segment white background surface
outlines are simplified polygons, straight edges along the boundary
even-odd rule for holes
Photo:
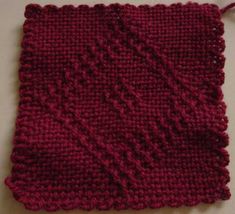
[[[24,21],[24,7],[29,3],[38,3],[42,5],[49,4],[55,4],[59,6],[66,4],[86,4],[93,5],[96,3],[103,3],[107,4],[117,2],[121,3],[144,4],[154,4],[161,3],[170,4],[178,1],[168,0],[169,1],[150,0],[143,1],[137,0],[122,1],[124,0],[109,1],[73,0],[53,0],[49,1],[43,0],[0,0],[0,214],[29,214],[34,212],[26,210],[23,205],[16,201],[13,197],[11,192],[4,184],[5,177],[10,174],[11,167],[10,156],[12,148],[12,138],[14,133],[14,129],[18,100],[18,78],[17,74],[19,68],[20,42],[22,38],[22,25]],[[227,115],[229,119],[228,133],[230,137],[230,144],[227,148],[230,155],[230,163],[228,167],[231,179],[229,185],[232,195],[230,200],[222,202],[218,202],[212,205],[201,204],[193,208],[187,207],[175,208],[147,209],[139,211],[130,210],[122,211],[120,213],[131,214],[137,212],[143,214],[195,214],[199,213],[208,214],[235,214],[235,208],[235,129],[235,114],[234,110],[235,102],[235,17],[235,8],[226,13],[221,20],[224,22],[225,31],[224,36],[226,47],[224,54],[226,59],[224,70],[225,72],[225,82],[222,88],[224,93],[224,99],[227,105]],[[198,1],[194,2],[205,3],[214,3],[222,7],[228,5],[232,1],[220,1],[216,0]],[[55,213],[86,213],[86,211],[76,210],[70,211],[59,211]],[[98,214],[109,213],[118,213],[118,211],[93,211],[89,214],[100,213]],[[36,212],[40,214],[46,213],[45,211]],[[184,3],[188,1],[186,1],[178,0]]]

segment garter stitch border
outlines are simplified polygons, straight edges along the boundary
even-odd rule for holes
[[[136,6],[128,4],[122,5],[117,3],[108,5],[98,4],[93,6],[81,5],[77,6],[67,5],[59,8],[53,5],[40,6],[36,4],[27,5],[25,12],[24,35],[22,43],[21,66],[19,70],[20,86],[20,96],[13,149],[11,157],[13,165],[11,175],[6,178],[6,183],[12,191],[15,199],[23,203],[27,209],[34,210],[44,209],[51,212],[60,209],[70,210],[75,208],[90,210],[159,208],[165,206],[178,207],[183,205],[192,206],[202,202],[207,203],[229,199],[230,193],[226,184],[230,181],[227,167],[229,160],[228,152],[224,149],[228,144],[226,108],[220,86],[224,83],[224,58],[223,53],[225,46],[222,36],[224,32],[220,11],[217,5],[193,3],[184,4],[178,3],[167,5],[158,4],[153,6],[145,5]]]

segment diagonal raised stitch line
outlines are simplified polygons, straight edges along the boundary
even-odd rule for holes
[[[127,46],[127,48],[134,48],[136,54],[137,51],[140,56],[145,58],[149,63],[153,63],[153,67],[155,63],[156,62],[152,59],[151,58],[155,56],[151,56],[147,58],[146,57],[146,52],[142,53],[142,50],[147,48],[144,47],[138,46],[137,47],[133,39],[133,36],[137,37],[136,36],[136,35],[124,26],[124,24],[121,25],[122,27],[119,26],[121,21],[120,22],[120,18],[118,22],[119,23],[112,23],[112,20],[111,21],[112,24],[108,25],[113,33],[111,37],[115,38],[116,40],[117,41],[121,39],[122,38],[118,38],[119,33],[120,34],[124,35],[124,34],[128,36],[129,40],[123,40],[123,42],[129,42]],[[169,79],[169,76],[165,75],[167,74],[161,73],[163,77],[167,83],[169,87],[173,90],[174,93],[176,93],[175,87],[179,87],[177,83],[178,82],[181,83],[181,82],[176,76],[176,80],[178,81],[175,81],[175,78],[173,78]],[[196,100],[200,100],[203,104],[204,100],[202,99],[203,95],[199,94],[198,96],[195,94],[193,89],[189,87],[182,83],[182,85],[182,86],[187,87],[188,91],[189,89],[191,93],[195,95],[194,97]],[[194,100],[194,104],[186,99],[184,99],[184,96],[176,94],[177,95],[186,102],[189,107],[190,105],[193,111],[194,108],[196,104]],[[173,70],[168,68],[164,62],[164,60],[162,64],[161,62],[161,66],[165,66],[164,70],[165,69],[167,69],[171,71]],[[187,96],[191,97],[191,94],[188,94],[187,90],[182,93],[185,93],[185,96]],[[141,43],[145,44],[145,42],[144,41],[140,41],[142,42],[138,44],[141,45]],[[129,32],[129,34],[126,34],[126,32]],[[162,57],[162,61],[164,58],[165,57]],[[153,48],[152,46],[150,49]],[[203,107],[205,107],[204,104]],[[115,31],[116,33],[113,32]],[[154,49],[156,48],[155,46]],[[131,32],[131,36],[130,34]]]
[[[128,94],[132,96],[136,100],[142,101],[141,100],[140,95],[133,90],[131,86],[127,85],[123,79],[124,78],[119,77],[118,79],[121,84],[121,86],[125,88],[129,93]],[[122,107],[118,102],[114,102],[117,100],[113,100],[109,98],[109,92],[105,92],[105,97],[108,98],[107,102],[111,102],[112,106],[116,107],[115,108],[118,112],[120,114],[124,117],[125,117],[123,108]],[[148,157],[146,153],[143,152],[139,149],[137,149],[135,150],[139,152],[139,154],[141,153],[144,158],[149,162],[153,162],[151,161],[150,161],[150,157]],[[114,88],[110,88],[111,91]],[[159,150],[160,149],[155,150],[158,152]],[[68,96],[65,97],[69,97],[69,94]],[[89,65],[89,63],[86,64]],[[100,74],[101,76],[103,75],[101,74]],[[71,87],[71,82],[70,85]],[[71,81],[73,81],[72,79]],[[153,146],[152,148],[154,148]]]
[[[114,90],[125,103],[134,111],[134,107],[132,103],[133,102],[137,105],[141,106],[141,104],[143,101],[140,94],[134,91],[133,87],[127,83],[127,81],[122,77],[117,72],[116,77],[117,75],[116,82],[114,85],[110,86],[110,90]],[[104,43],[100,43],[100,39],[95,39],[95,43],[92,47],[91,51],[95,52],[96,53],[100,53],[99,47],[98,49],[97,46],[98,44],[100,48],[101,46],[102,48],[102,52],[105,53],[105,51],[107,56],[108,54],[111,60],[112,60],[112,64],[114,64],[116,68],[120,70],[121,69],[116,63],[110,55],[114,52],[111,47],[112,46],[105,45]],[[100,54],[98,54],[98,61],[109,63],[111,62],[106,59],[105,60],[104,54],[101,55],[101,59],[100,56],[99,58]],[[127,95],[132,99],[130,101],[124,96]],[[107,50],[108,48],[109,50],[109,51]],[[103,74],[102,78],[104,76]]]
[[[141,98],[140,95],[133,90],[132,87],[125,83],[125,81],[120,75],[116,74],[117,78],[115,84],[109,87],[109,91],[105,92],[104,95],[108,102],[109,99],[109,103],[113,105],[116,110],[122,115],[126,112],[126,108],[132,111],[134,111],[135,106],[132,104],[134,103],[138,105],[138,102],[141,102]],[[110,63],[110,61],[109,60],[112,60],[111,56],[108,55],[114,52],[110,49],[112,48],[103,44],[99,43],[100,47],[104,49],[105,52],[106,50],[108,54],[106,56],[110,56],[108,60],[103,59],[106,57],[103,55],[101,55],[100,51],[94,51],[95,45],[91,46],[91,48],[88,45],[87,48],[91,54],[92,53],[94,56],[98,55],[94,53],[100,53],[100,57],[96,57],[93,62],[87,57],[83,57],[86,58],[86,61],[83,60],[83,64],[84,63],[93,71],[95,71],[95,77],[107,78],[102,74],[101,69],[98,71],[96,64],[99,63],[99,64],[105,61],[105,62]],[[110,94],[115,93],[115,97],[117,98],[111,98]],[[125,95],[129,96],[130,98],[131,99],[126,99]],[[123,89],[125,90],[120,90]]]
[[[115,166],[109,165],[111,164],[107,162],[102,159],[103,156],[101,151],[100,153],[99,150],[102,149],[106,149],[105,145],[101,144],[101,142],[96,142],[96,146],[98,145],[99,147],[97,151],[97,148],[92,143],[88,143],[87,138],[84,134],[77,130],[71,125],[73,122],[70,118],[61,116],[63,113],[57,108],[56,104],[52,102],[50,104],[50,99],[47,99],[46,97],[42,99],[38,97],[35,97],[43,107],[47,106],[46,110],[50,112],[56,120],[59,120],[68,130],[72,131],[74,137],[78,137],[81,145],[87,149],[91,154],[99,160],[101,164],[105,167],[107,171],[111,173],[112,175],[116,180],[124,189],[126,192],[125,188],[127,187],[127,183],[121,176],[120,178],[120,173],[119,169],[121,172],[126,174],[126,176],[131,180],[129,181],[135,182],[135,178],[130,174],[131,170],[129,168],[128,171],[125,170],[126,166],[119,162],[113,154],[106,151],[106,154],[111,155],[112,158],[109,160],[115,160]],[[121,169],[117,168],[118,165],[120,165]],[[100,138],[98,141],[101,140]],[[56,94],[53,95],[56,96]],[[77,123],[77,121],[74,122]]]
[[[159,122],[160,127],[162,127],[166,129],[166,128],[163,123],[162,125],[161,122],[164,120],[165,121],[162,117],[164,116],[160,114],[157,114],[158,120],[160,123]],[[162,135],[164,136],[160,136],[161,142],[162,141],[164,141],[166,146],[167,144],[165,143],[167,142],[166,137],[163,133]],[[107,54],[111,54],[114,52],[111,52],[112,50],[111,46],[106,45],[109,47],[109,52],[107,52]],[[105,52],[106,50],[106,48],[99,43],[99,47],[103,47],[102,51]],[[172,137],[173,134],[173,128],[170,128],[170,133]],[[141,99],[141,102],[140,102],[142,106],[147,106]],[[93,51],[97,52],[96,53],[100,50],[96,49],[94,49],[95,45],[93,46],[91,47],[93,47]],[[118,65],[115,62],[115,66],[120,69]],[[159,128],[158,131],[159,135],[161,135],[161,132],[163,131],[159,131]],[[132,88],[132,93],[134,93],[135,95],[135,93]],[[146,137],[148,136],[144,135],[145,138],[148,138]],[[150,141],[146,140],[147,143]],[[171,126],[171,122],[170,124],[167,124]],[[157,148],[156,150],[158,151],[159,149]],[[136,97],[140,97],[138,96],[140,95],[136,96]],[[114,63],[114,62],[115,61],[111,62]],[[141,132],[143,135],[142,131]],[[103,60],[105,60],[104,58]],[[155,126],[156,128],[156,125]],[[167,128],[168,130],[168,127]],[[178,132],[177,133],[178,135]]]
[[[117,97],[116,99],[111,96],[110,92],[104,92],[104,99],[105,97],[104,101],[109,104],[110,104],[110,107],[114,109],[116,113],[117,112],[121,117],[122,118],[126,117],[125,116],[126,111],[127,113],[127,109],[130,110],[130,107],[125,102],[120,99],[120,96],[118,101]]]
[[[112,99],[111,101],[113,106],[116,106],[116,108],[119,113],[119,114],[123,115],[124,111],[123,111],[121,106],[116,102],[112,102]],[[166,137],[164,136],[159,138],[162,140],[160,141],[166,142]],[[103,47],[103,50],[106,51],[106,48],[105,48],[99,43],[100,46],[98,47]],[[93,48],[96,46],[92,46],[92,50],[95,51],[95,49],[97,53],[98,50]],[[111,52],[112,50],[111,46],[109,49],[109,53],[108,51],[109,54],[113,52]],[[160,121],[162,120],[161,117],[163,116],[158,115],[158,117]],[[102,61],[106,59],[104,59],[104,54],[100,55],[103,57]],[[132,91],[134,95],[134,91],[132,89]],[[147,136],[145,135],[144,135],[145,137]],[[147,139],[146,142],[148,142]],[[93,64],[95,64],[94,62]],[[159,133],[161,133],[160,131]]]
[[[117,82],[119,83],[115,83],[113,87],[114,90],[120,100],[125,103],[129,110],[133,111],[134,109],[135,108],[130,100],[126,99],[125,94],[128,94],[128,91],[122,92],[124,91],[120,91],[123,89],[121,89],[123,85],[120,85],[123,83],[120,81]]]
[[[122,26],[125,30],[126,31],[130,33],[130,35],[135,37],[136,36],[137,40],[138,40],[144,44],[147,45],[149,50],[153,49],[153,52],[157,54],[157,55],[161,60],[166,69],[167,69],[170,71],[177,83],[181,84],[181,86],[188,90],[190,93],[194,95],[194,98],[204,103],[203,97],[204,99],[205,97],[205,96],[198,92],[192,86],[184,84],[184,79],[183,77],[179,78],[179,75],[176,75],[174,71],[172,63],[171,63],[159,48],[155,44],[154,46],[150,45],[151,40],[150,38],[152,35],[148,33],[148,34],[142,30],[143,27],[138,24],[139,25],[135,27],[135,25],[132,20],[128,17],[125,17],[125,19],[123,19],[121,23],[123,24]],[[145,41],[141,40],[140,38],[142,35],[146,37]],[[127,28],[127,24],[128,22],[129,26]],[[124,20],[126,21],[126,23],[125,25]],[[121,21],[120,18],[119,21]]]
[[[106,35],[107,38],[115,38],[115,42],[116,46],[118,44],[121,46],[123,46],[122,42],[128,42],[127,40],[117,37],[118,33],[125,34],[122,32],[117,31],[119,32],[114,33],[111,35],[110,36],[108,32]],[[145,58],[146,57],[145,54],[140,52],[142,48],[138,47],[136,47],[134,42],[133,41],[131,37],[128,39],[134,43],[132,44],[129,43],[124,46],[129,49],[134,48],[135,52],[135,54],[138,53],[138,55]],[[169,80],[168,76],[165,75],[167,74],[161,73],[163,78],[164,78],[169,87],[171,88],[173,93],[176,93],[174,79]],[[180,95],[181,100],[182,98],[184,102],[192,108],[193,111],[195,103],[194,104],[186,99],[185,99],[181,96]],[[155,61],[151,60],[150,58],[146,58],[147,61],[155,67],[156,64]],[[112,25],[112,27],[115,27],[115,25]],[[115,30],[111,29],[111,31],[113,31]],[[112,39],[109,40],[112,41]],[[119,30],[118,28],[117,30]],[[153,72],[152,74],[154,74]],[[176,87],[178,87],[177,85]],[[178,95],[177,93],[176,95]]]
[[[124,86],[129,88],[129,89],[136,99],[138,99],[140,103],[142,106],[146,106],[146,105],[140,97],[140,95],[135,92],[131,87],[132,86],[127,85],[127,83],[124,83],[124,80],[123,83],[124,84],[126,85]],[[94,49],[95,45],[93,47],[93,51],[95,51],[96,53],[100,50],[97,49]],[[106,50],[106,48],[105,48],[100,44],[101,47],[103,47],[103,52],[107,51]],[[162,120],[161,117],[162,117],[159,113],[158,116],[160,121]],[[110,46],[109,51],[107,54],[109,53],[113,53],[111,52],[112,50]],[[118,65],[115,62],[115,66],[119,69],[120,69]],[[117,103],[115,103],[116,107],[117,111],[119,107],[118,105],[117,107]],[[119,113],[121,113],[121,115],[123,115],[123,112],[120,112],[120,110],[119,108]],[[160,139],[165,141],[165,138],[163,137]],[[155,148],[158,153],[159,149],[160,148]],[[149,143],[149,141],[145,139],[147,144]],[[148,144],[151,146],[153,146],[153,144]],[[148,136],[144,135],[142,136],[146,137]],[[101,60],[105,60],[104,58]],[[141,130],[140,133],[142,133],[143,134]],[[125,121],[126,123],[128,122],[126,121]],[[162,156],[161,154],[160,156]],[[107,62],[108,64],[108,61]]]
[[[174,79],[169,80],[167,76],[163,74],[164,79],[166,80],[168,85],[177,96],[179,96],[176,92],[176,91],[173,85],[175,85],[174,83]],[[180,98],[185,102],[186,102],[187,105],[191,107],[191,110],[194,110],[196,102],[192,103],[192,101],[188,101],[188,99],[184,99],[187,97],[180,95]],[[201,106],[203,107],[205,114],[209,115],[208,116],[208,117],[210,116],[210,112],[208,108],[207,109],[205,105]],[[156,61],[154,61],[150,58],[149,58],[152,63],[153,61],[153,67],[155,62]],[[133,49],[134,47],[136,51],[138,51],[138,47],[133,46]],[[140,56],[145,57],[145,55],[140,53],[139,51]],[[140,51],[145,48],[139,48]],[[114,37],[118,34],[116,33],[113,37]],[[129,45],[127,45],[127,49],[129,47],[130,49]],[[129,40],[132,41],[131,39],[133,38],[129,38]],[[117,37],[115,41],[118,41]],[[121,42],[120,45],[122,45]],[[204,101],[205,100],[201,101],[204,102]],[[135,45],[134,43],[133,45]],[[148,61],[148,58],[147,59]]]
[[[119,76],[118,75],[117,79],[121,85],[126,90],[127,90],[129,95],[134,98],[135,102],[136,101],[142,102],[142,100],[139,94],[133,90],[133,88],[127,84],[124,80],[124,79]],[[110,102],[114,107],[120,115],[122,115],[123,119],[125,117],[124,110],[120,104],[115,100],[109,98],[109,92],[104,92],[106,99],[107,97],[107,102]],[[156,144],[155,147],[153,144],[149,144],[149,141],[146,141],[150,146],[155,151],[160,154],[159,152],[159,148],[156,148]],[[149,163],[153,163],[152,162],[147,155],[146,153],[144,156],[146,160],[148,160]],[[104,58],[104,54],[103,56],[102,54],[103,58],[102,57],[101,61],[107,61]],[[85,63],[88,65],[89,65],[89,61]],[[110,88],[111,92],[113,89],[114,88]],[[98,74],[101,74],[99,75],[103,77],[101,73]],[[94,46],[92,46],[93,48],[93,52],[94,50]],[[161,156],[162,158],[162,155],[159,155],[159,157]],[[104,51],[106,50],[104,47]],[[96,63],[96,59],[94,59],[95,61]],[[94,52],[93,55],[95,55]],[[92,64],[97,64],[95,63],[94,63]],[[145,136],[144,134],[143,136]],[[143,153],[142,151],[141,153]],[[110,50],[111,52],[111,49]],[[119,94],[120,96],[120,93]]]
[[[130,156],[127,156],[128,161],[132,164],[137,165],[137,168],[139,172],[141,171],[141,167],[140,167],[139,163],[136,162],[136,160],[134,160],[134,157],[129,155]],[[73,87],[75,86],[70,83],[73,82],[73,79],[70,79],[70,75],[64,75],[68,78],[66,82],[68,85],[68,87]],[[71,94],[68,93],[64,94],[64,97],[68,98],[67,99],[71,96],[69,95]],[[68,90],[64,90],[67,87],[63,87],[64,88],[60,90],[63,90],[63,93],[66,92],[68,92]],[[127,148],[129,152],[131,152],[130,148],[128,148],[124,143],[123,147],[124,145],[126,149]],[[84,125],[89,128],[89,127],[92,128],[86,124],[82,124]],[[61,88],[62,87],[57,87],[57,88]],[[133,94],[135,93],[133,92],[132,92]],[[86,121],[82,122],[85,123],[85,122]]]
[[[132,87],[126,83],[125,82],[123,78],[122,79],[122,84],[125,85],[126,88],[128,88],[128,91],[133,94],[136,99],[139,100],[139,104],[140,102],[142,106],[149,106],[141,99],[141,95],[136,93]],[[111,45],[109,45],[110,49],[109,47],[110,50],[109,53],[114,53],[110,51],[112,50],[111,47],[112,43],[108,43]],[[117,68],[120,69],[121,69],[118,65],[117,63],[113,62],[111,63],[114,63]],[[94,51],[98,52],[99,51],[98,49],[94,49],[94,45],[93,47]],[[161,115],[159,114],[156,115],[159,117],[161,117]],[[107,50],[105,48],[104,47],[103,51]],[[103,60],[105,60],[104,58]]]
[[[175,136],[176,141],[180,143],[169,148],[169,155],[158,164],[153,163],[154,169],[144,171],[146,172],[144,179],[140,180],[132,186],[126,188],[127,194],[123,194],[114,184],[123,178],[120,171],[113,171],[111,166],[108,174],[96,172],[102,170],[97,164],[100,161],[88,151],[79,149],[82,145],[78,145],[79,141],[75,136],[81,136],[83,143],[94,152],[96,149],[99,153],[96,153],[106,164],[113,157],[102,152],[102,147],[97,146],[96,143],[88,142],[92,137],[96,139],[95,133],[104,133],[100,135],[111,140],[110,144],[105,142],[107,148],[119,153],[127,149],[123,146],[121,151],[119,149],[122,139],[116,137],[117,132],[130,133],[133,129],[140,128],[134,133],[136,140],[130,138],[131,143],[137,142],[139,139],[144,147],[139,147],[139,143],[135,145],[147,155],[152,156],[148,143],[154,143],[155,137],[146,122],[151,121],[161,132],[163,131],[163,137],[170,139],[167,132],[168,123],[173,130],[178,121],[169,117],[177,117],[181,119],[174,108],[174,101],[166,99],[175,98],[178,102],[179,112],[186,104],[174,94],[167,94],[171,91],[160,74],[154,76],[160,78],[158,82],[146,69],[152,66],[140,54],[131,53],[136,49],[132,48],[132,51],[123,47],[127,45],[128,48],[128,40],[121,49],[123,51],[119,57],[114,57],[117,63],[125,57],[125,60],[119,64],[123,71],[119,71],[113,62],[110,62],[105,69],[107,69],[102,72],[101,68],[98,71],[110,77],[110,83],[104,79],[105,77],[94,77],[94,82],[91,70],[95,71],[96,66],[83,66],[87,73],[81,74],[81,85],[76,78],[75,83],[64,82],[60,67],[70,58],[76,58],[75,51],[83,49],[84,45],[90,43],[98,33],[104,34],[109,31],[100,18],[103,18],[103,11],[120,10],[120,14],[136,17],[143,27],[144,25],[156,21],[157,25],[152,28],[157,39],[157,34],[162,36],[160,43],[167,46],[163,48],[181,47],[176,53],[183,54],[184,49],[187,49],[187,53],[192,54],[196,53],[189,38],[187,43],[180,41],[183,32],[184,39],[188,37],[195,39],[196,49],[200,49],[201,40],[206,44],[201,54],[199,50],[197,56],[204,56],[204,53],[210,52],[213,44],[210,42],[211,36],[209,34],[215,25],[217,28],[220,23],[219,10],[214,5],[200,5],[189,4],[186,7],[182,7],[182,4],[167,7],[163,5],[150,7],[146,5],[135,7],[130,5],[120,6],[120,5],[108,6],[100,5],[90,8],[86,6],[77,7],[66,6],[60,9],[48,6],[43,9],[38,6],[26,12],[26,19],[33,22],[32,26],[36,32],[36,37],[29,39],[36,47],[33,51],[36,55],[27,52],[24,58],[33,57],[28,61],[33,66],[25,72],[32,74],[22,81],[27,84],[27,89],[22,87],[21,96],[25,97],[25,92],[42,97],[42,101],[48,102],[50,108],[46,113],[48,106],[38,107],[38,102],[24,100],[22,104],[26,107],[22,110],[31,112],[29,117],[20,115],[21,121],[18,126],[24,126],[24,123],[37,126],[41,134],[33,136],[36,144],[46,146],[51,151],[69,154],[63,148],[65,146],[71,149],[71,163],[84,164],[81,171],[85,174],[76,172],[76,167],[69,170],[68,168],[59,167],[67,162],[60,163],[59,158],[55,164],[56,169],[61,169],[61,175],[54,180],[49,171],[45,170],[45,164],[37,163],[37,158],[30,156],[28,160],[29,165],[31,161],[35,161],[35,165],[32,165],[32,172],[40,172],[42,175],[49,175],[48,183],[43,181],[43,176],[40,176],[35,179],[18,165],[21,169],[19,175],[18,170],[13,169],[12,177],[8,179],[8,185],[13,190],[15,197],[26,205],[26,208],[55,210],[60,208],[71,209],[77,207],[87,209],[122,209],[127,208],[141,209],[146,207],[156,208],[164,205],[177,206],[184,204],[193,205],[200,202],[214,202],[216,200],[230,198],[227,188],[228,176],[224,166],[221,163],[226,158],[228,160],[226,152],[218,149],[218,153],[213,150],[224,142],[206,127],[209,124],[216,129],[224,129],[226,121],[222,121],[222,102],[214,103],[205,100],[205,104],[211,111],[221,116],[214,118],[214,115],[209,118],[208,113],[205,114],[200,102],[196,102],[198,109],[192,112],[193,116],[186,115],[186,120],[178,122],[185,122],[190,124],[185,125],[194,126],[192,129],[183,129],[179,137]],[[143,98],[150,107],[133,109],[136,110],[125,114],[126,118],[122,121],[113,117],[115,114],[104,103],[99,103],[100,92],[110,91],[106,84],[113,85],[113,80],[116,73],[121,73],[121,76],[127,77],[127,85],[134,86],[134,91],[140,86],[140,92],[147,96]],[[47,86],[53,87],[53,81],[62,81],[63,92],[57,91],[59,93],[57,97],[49,97],[48,101]],[[212,82],[221,81],[221,76],[209,77],[206,75],[200,75],[198,80],[194,75],[195,85],[192,86],[208,95],[204,90],[201,90],[201,79],[210,80]],[[68,133],[57,133],[56,136],[63,139],[61,143],[55,142],[47,145],[47,140],[52,138],[54,132],[62,131],[71,128],[81,132],[73,134],[71,130]],[[158,43],[146,41],[146,45],[139,45],[136,37],[133,38],[141,52],[150,52],[147,57],[151,59],[153,50],[141,50],[155,45],[158,46]],[[86,125],[86,121],[77,120],[72,117],[79,111],[80,107],[84,113],[84,118],[88,118]],[[46,114],[51,111],[55,111],[53,120],[57,116],[67,121],[61,121],[61,125],[50,120],[50,115]],[[202,65],[208,62],[208,70],[214,73],[223,73],[217,70],[214,72],[214,66],[209,67],[209,64],[212,65],[210,57],[199,63]],[[190,62],[181,58],[183,64],[191,65],[194,63],[194,56],[189,55]],[[190,18],[180,24],[185,24],[181,31],[176,30],[179,23],[176,21],[183,20],[186,17]],[[183,93],[185,89],[179,82],[170,82],[173,87],[175,83]],[[21,155],[30,153],[30,149],[17,150]],[[184,77],[190,80],[194,73],[194,68]],[[74,145],[70,145],[71,142],[66,142],[67,136],[70,133]],[[131,160],[135,160],[135,152],[126,154]],[[184,94],[184,98],[195,102],[194,94],[189,97]],[[108,52],[117,50],[115,45],[109,45]],[[117,173],[119,177],[109,180],[110,175]],[[48,124],[45,130],[40,126],[41,123]],[[19,143],[30,148],[32,145],[23,142]],[[128,121],[131,127],[123,126],[124,122]],[[164,71],[169,80],[170,71]],[[190,114],[190,108],[186,107],[186,114]],[[157,117],[157,113],[160,113],[164,120]],[[167,44],[168,39],[172,39],[171,44]],[[153,88],[146,84],[156,84]],[[124,175],[124,185],[128,180]],[[140,64],[141,68],[138,68],[137,73],[134,71]],[[123,143],[130,144],[125,138]],[[123,39],[129,40],[129,37],[123,36]],[[204,73],[205,67],[198,73]],[[221,36],[222,32],[214,34]],[[166,148],[159,143],[160,148]],[[93,60],[88,59],[90,65]],[[81,153],[72,150],[73,149],[81,151]],[[131,101],[134,102],[134,97],[131,97]],[[31,129],[27,130],[30,136]],[[71,70],[72,77],[75,72]],[[42,139],[47,139],[43,144]],[[45,161],[50,161],[50,156]],[[16,166],[20,161],[15,161]],[[162,65],[156,68],[162,69]],[[97,124],[97,127],[89,125]],[[200,164],[200,161],[208,164]],[[107,126],[113,122],[111,127]],[[179,59],[172,59],[172,62]],[[214,25],[214,21],[219,23]],[[206,90],[207,86],[202,88]],[[111,127],[117,127],[113,130]],[[127,66],[124,65],[126,60]],[[88,109],[92,105],[92,109]],[[140,37],[145,42],[143,37]]]
[[[167,84],[170,88],[174,94],[178,96],[185,101],[187,105],[191,107],[192,111],[194,109],[195,105],[187,99],[185,99],[185,96],[181,96],[185,93],[184,91],[182,95],[180,95],[177,93],[179,90],[178,85],[176,85],[174,79],[172,78],[168,79],[170,78],[164,73],[160,73],[164,79]],[[155,71],[157,65],[155,61],[156,60],[151,59],[151,58],[146,56],[144,52],[143,54],[141,51],[142,48],[139,47],[134,45],[134,42],[131,46],[131,43],[128,43],[129,49],[134,48],[135,53],[137,52],[140,56],[146,59],[146,60],[152,67],[153,72],[151,72],[151,73],[154,77]],[[131,42],[131,40],[129,40],[127,41]]]
[[[69,91],[68,89],[67,91],[67,88],[71,88],[71,87],[75,88],[74,85],[71,84],[70,79],[71,78],[67,79],[66,83],[63,87],[57,86],[57,85],[56,81],[54,84],[58,87],[56,87],[61,93],[59,94],[62,94],[65,99],[69,99],[70,96],[71,98],[71,95]],[[88,130],[89,130],[90,134],[91,132],[94,137],[95,135],[93,128],[87,124],[87,122],[83,119],[79,117],[76,115],[75,114],[75,119],[77,118],[83,126],[84,127]],[[99,146],[102,146],[102,149],[107,149],[105,144],[103,142],[101,145],[101,142]],[[135,164],[135,162],[133,162],[133,158],[132,160],[129,160],[131,164]],[[55,92],[51,97],[56,96]],[[141,169],[137,168],[135,168],[139,170],[139,173]],[[74,95],[73,92],[72,93],[71,91],[72,95]],[[67,77],[69,76],[67,75],[66,75]],[[72,80],[71,80],[72,82],[74,81]],[[111,153],[113,153],[112,151]],[[118,153],[117,155],[119,155]]]
[[[158,56],[161,57],[162,63],[163,65],[167,70],[167,66],[169,69],[168,69],[171,73],[173,78],[174,77],[172,80],[172,83],[175,79],[175,82],[179,84],[186,89],[185,94],[186,96],[184,97],[188,96],[190,98],[192,94],[194,98],[194,99],[199,101],[200,103],[201,101],[203,111],[205,112],[205,117],[207,114],[209,118],[211,116],[211,112],[210,108],[206,105],[206,99],[207,101],[206,95],[203,94],[198,92],[192,87],[189,85],[183,83],[185,82],[181,77],[180,79],[178,74],[177,76],[174,72],[173,66],[169,60],[167,60],[166,56],[164,56],[157,46],[152,46],[148,43],[150,43],[149,35],[148,35],[140,30],[143,27],[138,26],[138,29],[133,32],[131,30],[133,25],[131,20],[129,20],[130,22],[130,27],[129,31],[131,35],[133,36],[133,33],[139,35],[143,35],[148,38],[144,41],[141,41],[141,42],[149,47],[149,49],[153,48],[153,52],[150,53],[157,53]],[[197,103],[194,102],[193,106],[192,104],[192,110],[194,110],[194,105]],[[146,50],[144,47],[142,48],[139,49],[141,50]],[[137,35],[137,39],[142,40],[138,37]],[[191,102],[188,103],[191,107]],[[129,29],[125,28],[126,31],[128,31],[128,30]],[[187,99],[185,99],[183,100],[187,101]],[[153,56],[149,58],[153,58]],[[132,39],[131,37],[130,40]]]
[[[129,142],[128,146],[129,145],[133,150],[133,153],[136,154],[136,158],[139,157],[137,158],[141,159],[141,163],[143,168],[148,168],[149,166],[153,168],[155,165],[155,161],[153,157],[151,156],[150,152],[146,151],[146,149],[144,149],[142,143],[141,143],[139,138],[137,137],[135,133],[132,132],[128,133],[124,132],[123,135],[124,140]],[[149,151],[155,152],[154,151],[156,152],[155,148],[151,148],[153,149]],[[147,167],[146,166],[147,164]]]
[[[163,139],[165,141],[166,141],[164,137]],[[172,132],[172,128],[170,131]],[[110,52],[110,49],[109,50]]]

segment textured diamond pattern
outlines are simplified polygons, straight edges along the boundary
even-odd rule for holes
[[[152,7],[145,5],[140,6],[113,4],[106,6],[101,4],[90,7],[83,5],[77,7],[65,6],[60,8],[50,5],[42,7],[38,5],[27,5],[25,13],[24,35],[22,46],[21,66],[19,73],[21,83],[19,110],[17,118],[12,157],[13,167],[11,176],[6,179],[6,183],[14,193],[15,198],[25,204],[26,208],[33,210],[42,209],[50,210],[79,208],[84,209],[125,209],[129,208],[140,209],[147,207],[155,208],[165,206],[195,205],[200,202],[210,203],[220,199],[228,199],[230,194],[226,184],[230,178],[225,167],[228,163],[228,155],[224,148],[228,143],[228,137],[226,133],[227,121],[221,88],[224,81],[224,58],[222,54],[224,49],[223,28],[218,7],[211,4],[186,3],[188,4],[157,5]]]

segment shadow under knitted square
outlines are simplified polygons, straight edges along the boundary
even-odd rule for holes
[[[106,6],[101,4],[90,7],[85,5],[75,7],[70,5],[59,7],[48,5],[43,7],[33,4],[28,5],[25,12],[24,35],[22,43],[21,66],[19,70],[20,86],[20,96],[13,149],[11,157],[13,164],[11,175],[6,179],[6,183],[12,191],[16,199],[24,204],[27,209],[35,210],[44,209],[49,211],[61,209],[130,209],[156,208],[167,206],[179,207],[183,205],[192,206],[201,202],[212,203],[218,200],[224,200],[230,198],[230,192],[226,185],[229,180],[229,174],[226,168],[229,160],[227,151],[223,148],[228,145],[226,107],[221,89],[224,79],[224,41],[222,37],[224,31],[219,8],[214,4],[183,3],[170,5],[140,6],[113,4]]]

